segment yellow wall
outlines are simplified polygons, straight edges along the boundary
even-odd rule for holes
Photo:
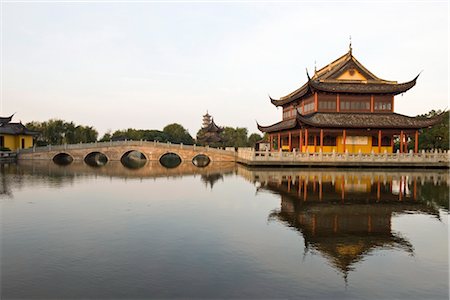
[[[4,137],[4,147],[8,148],[13,151],[17,150],[22,148],[22,138],[23,140],[24,138],[25,142],[24,148],[29,148],[33,146],[33,138],[32,136],[22,135],[0,135]]]
[[[367,80],[358,70],[354,69],[351,71],[353,71],[352,73],[348,70],[341,74],[337,79],[342,80],[360,80],[362,81]]]
[[[392,153],[393,151],[392,147],[388,146],[382,146],[380,152],[378,146],[372,146],[372,140],[371,136],[367,137],[367,140],[365,144],[348,144],[348,141],[352,139],[351,137],[347,136],[346,141],[346,145],[345,149],[350,153],[359,153],[360,150],[362,154],[363,153],[370,153],[373,151],[375,153],[384,153],[385,151],[388,153]],[[344,153],[343,136],[338,136],[336,140],[336,146],[323,146],[322,151],[324,153],[329,153],[333,152],[333,150],[337,153]],[[314,146],[309,144],[308,147],[304,146],[302,148],[302,152],[306,152],[307,150],[311,153],[320,151],[320,145]]]

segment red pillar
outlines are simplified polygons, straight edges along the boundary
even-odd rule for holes
[[[418,143],[419,137],[418,130],[416,130],[415,133],[415,141],[414,152],[417,153],[418,153]]]
[[[344,128],[343,133],[343,151],[345,154],[346,148],[346,131]]]
[[[375,96],[371,95],[370,106],[370,111],[373,112],[374,112],[374,97]]]
[[[320,132],[320,149],[323,153],[323,129],[321,129]]]
[[[305,147],[307,151],[308,148],[308,129],[305,129]]]
[[[380,129],[378,132],[378,153],[381,153],[381,146],[382,134]]]
[[[302,140],[302,131],[300,128],[299,135],[299,142],[300,152],[302,152],[303,141]]]
[[[292,138],[292,134],[289,130],[288,141],[289,151],[292,151],[292,144],[291,142]]]
[[[318,96],[316,91],[314,94],[314,111],[318,111]]]
[[[403,136],[403,131],[401,131],[400,134],[400,153],[403,153],[403,140],[404,134]]]

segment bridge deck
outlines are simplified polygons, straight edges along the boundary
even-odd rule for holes
[[[106,142],[39,147],[21,150],[18,154],[18,160],[50,160],[59,153],[67,153],[77,160],[83,160],[90,152],[102,152],[111,160],[120,160],[123,154],[131,150],[141,151],[148,160],[158,160],[164,153],[171,152],[178,154],[183,161],[190,161],[198,154],[205,154],[213,161],[235,161],[249,166],[262,167],[300,167],[304,166],[313,167],[354,167],[387,168],[449,168],[450,151],[438,151],[415,153],[398,153],[368,154],[358,153],[354,154],[348,153],[310,153],[255,151],[250,148],[239,148],[237,152],[232,148],[221,149],[201,146],[141,141],[121,141],[117,142]]]

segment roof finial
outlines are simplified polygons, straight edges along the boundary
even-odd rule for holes
[[[316,60],[314,62],[314,69],[315,73],[317,73],[317,69]]]
[[[352,54],[352,39],[350,34],[349,39],[349,52],[351,56]]]

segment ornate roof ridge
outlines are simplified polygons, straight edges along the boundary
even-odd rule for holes
[[[13,114],[8,117],[0,117],[0,125],[6,124],[11,122],[12,119],[15,114],[14,112]]]
[[[377,85],[383,85],[387,86],[382,89],[387,91],[380,91],[377,93],[392,93],[397,94],[405,91],[414,86],[418,76],[409,82],[401,83],[400,84],[396,81],[387,80],[379,78],[370,71],[352,55],[351,46],[349,51],[332,62],[318,70],[314,74],[312,78],[308,77],[308,81],[299,88],[288,94],[277,99],[274,99],[269,96],[271,103],[277,106],[283,105],[306,95],[311,91],[311,86],[316,84],[315,88],[317,89],[317,84],[325,83],[336,84]],[[341,79],[335,78],[335,76],[344,73],[346,70],[356,69],[366,77],[366,80],[360,79]],[[402,86],[410,84],[409,88],[402,90]],[[399,92],[394,89],[399,86]],[[335,90],[324,90],[328,92],[332,92]],[[395,91],[388,90],[392,87]],[[359,89],[354,89],[357,94]]]
[[[204,131],[209,132],[219,132],[223,131],[223,128],[219,127],[216,123],[215,125],[214,118],[213,119],[212,117],[211,122],[208,126],[203,129]]]

